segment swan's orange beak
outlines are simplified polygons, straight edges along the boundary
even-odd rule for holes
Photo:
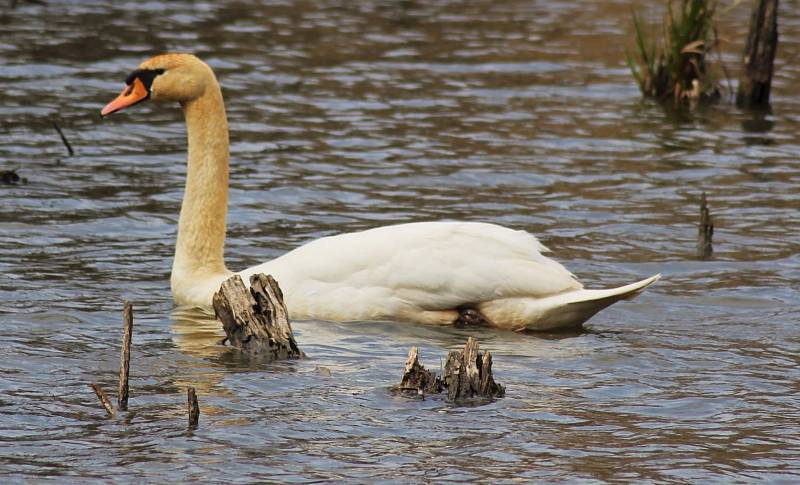
[[[118,96],[101,110],[101,116],[105,116],[143,101],[149,97],[149,93],[142,81],[138,78],[134,78],[132,85],[127,85]]]

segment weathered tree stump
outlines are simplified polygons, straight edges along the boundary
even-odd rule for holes
[[[130,350],[131,346],[133,327],[133,311],[131,302],[125,301],[123,312],[124,330],[122,344],[118,391],[118,409],[122,411],[127,411],[128,407],[129,391]]]
[[[701,196],[700,209],[700,223],[698,227],[698,236],[696,252],[698,258],[703,259],[707,259],[711,257],[713,253],[712,241],[714,228],[713,221],[707,205],[706,194],[704,191]]]
[[[447,390],[447,399],[452,402],[458,404],[474,399],[488,399],[504,396],[505,390],[503,386],[495,382],[492,370],[492,355],[488,352],[480,354],[477,340],[470,336],[463,350],[453,351],[449,353],[444,369],[444,376],[440,377],[429,371],[419,364],[417,348],[413,346],[410,350],[400,385],[395,387],[395,391],[415,391],[419,394],[429,393],[433,394]]]
[[[769,103],[774,58],[777,49],[778,39],[777,17],[778,9],[778,0],[759,0],[753,10],[747,42],[744,53],[736,100],[738,106],[748,108],[767,107]]]
[[[221,321],[227,337],[226,341],[233,347],[252,356],[257,356],[272,360],[300,358],[306,356],[299,348],[294,338],[282,294],[277,282],[269,275],[257,274],[250,277],[250,290],[246,288],[239,275],[235,275],[223,282],[220,289],[213,297],[213,305],[216,317]]]
[[[480,354],[477,340],[470,336],[463,350],[449,352],[444,371],[444,380],[448,395],[448,399],[453,402],[458,402],[477,397],[503,397],[505,389],[494,381],[492,370],[492,356],[487,350],[484,354]]]
[[[399,391],[415,391],[419,394],[423,395],[427,393],[438,393],[443,391],[444,387],[442,380],[436,374],[425,369],[418,361],[418,348],[413,346],[409,352],[401,383],[396,389]]]

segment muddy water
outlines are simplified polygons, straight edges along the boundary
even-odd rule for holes
[[[700,113],[675,115],[643,102],[624,65],[622,47],[631,35],[629,2],[330,2],[132,2],[52,1],[43,6],[27,2],[0,11],[0,171],[16,167],[28,184],[0,187],[0,476],[4,483],[30,481],[252,482],[257,481],[629,481],[796,482],[800,480],[800,294],[800,102],[800,9],[797,2],[782,2],[781,41],[771,115],[758,116],[724,105]],[[224,87],[232,133],[232,186],[226,255],[231,269],[255,264],[316,237],[397,222],[446,219],[492,221],[536,233],[589,286],[612,286],[662,271],[664,280],[635,301],[619,304],[592,319],[583,333],[542,336],[495,331],[429,328],[401,323],[294,323],[308,360],[276,365],[247,365],[215,345],[220,329],[204,315],[173,308],[168,280],[185,169],[185,136],[180,111],[144,105],[101,122],[97,112],[141,59],[166,50],[195,51],[214,67]],[[508,388],[508,397],[483,406],[457,409],[437,400],[414,401],[390,395],[409,347],[418,344],[424,363],[435,368],[446,352],[462,343],[471,334],[495,355],[495,374]],[[122,297],[136,303],[131,414],[107,420],[87,384],[116,385]],[[698,198],[706,190],[717,225],[713,261],[693,258]],[[729,67],[733,72],[748,18],[747,6],[728,13],[724,21]],[[203,412],[199,430],[185,431],[185,386],[197,386]],[[68,158],[49,120],[56,118],[76,148],[76,156]],[[658,1],[644,8],[656,17]]]

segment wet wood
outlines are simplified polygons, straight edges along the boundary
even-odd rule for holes
[[[698,228],[698,236],[696,252],[698,258],[707,259],[711,257],[713,253],[713,247],[712,243],[714,227],[712,218],[707,205],[706,193],[704,191],[701,196],[700,207],[700,222]]]
[[[738,107],[751,108],[768,107],[769,101],[774,59],[777,48],[778,40],[777,15],[778,11],[778,0],[758,0],[751,15],[750,29],[744,53],[736,100]]]
[[[443,392],[444,386],[443,381],[434,373],[427,370],[419,363],[417,347],[412,347],[409,352],[400,385],[395,388],[395,390],[405,392],[410,391],[420,395]]]
[[[113,417],[115,413],[111,402],[99,384],[93,383],[90,386],[94,391],[109,416]]]
[[[505,388],[494,380],[492,368],[492,355],[488,352],[480,354],[478,341],[470,336],[463,350],[451,351],[448,355],[446,363],[441,377],[432,372],[425,369],[418,361],[418,352],[416,347],[412,347],[409,352],[401,383],[392,389],[397,392],[405,392],[412,391],[420,395],[441,393],[446,390],[448,401],[458,404],[474,400],[489,399],[504,396]]]
[[[200,412],[198,400],[196,394],[196,389],[193,387],[189,387],[187,390],[188,418],[189,426],[190,428],[197,427],[199,422],[199,418]]]
[[[68,156],[74,156],[74,151],[71,145],[61,129],[55,120],[50,120],[52,125],[59,135],[63,144],[64,144],[68,152]]]
[[[305,357],[304,353],[300,350],[294,338],[281,291],[277,282],[270,275],[256,274],[251,277],[249,291],[245,286],[239,275],[235,275],[222,283],[220,290],[213,296],[213,305],[217,319],[221,321],[227,336],[226,340],[228,344],[252,356],[257,356],[271,360],[279,360]]]
[[[118,409],[122,411],[127,411],[128,407],[129,391],[130,354],[133,326],[133,312],[132,305],[129,301],[124,301],[123,316],[123,322],[124,326],[121,355],[118,394]]]
[[[502,397],[505,391],[504,387],[495,382],[492,369],[492,355],[488,352],[480,354],[478,342],[475,338],[470,337],[463,350],[449,352],[445,366],[443,379],[447,388],[448,400],[456,403],[475,398],[485,398]]]

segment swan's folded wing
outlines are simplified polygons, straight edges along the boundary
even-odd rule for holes
[[[542,255],[544,248],[535,237],[523,231],[516,231],[492,224],[453,222],[426,222],[383,227],[365,231],[324,238],[311,242],[271,262],[247,270],[242,274],[264,271],[274,275],[283,288],[288,300],[304,306],[331,305],[334,298],[341,304],[358,306],[367,301],[390,306],[412,304],[425,309],[451,309],[464,304],[522,295],[542,297],[582,288],[574,276],[560,264]],[[374,313],[380,309],[370,309]]]

